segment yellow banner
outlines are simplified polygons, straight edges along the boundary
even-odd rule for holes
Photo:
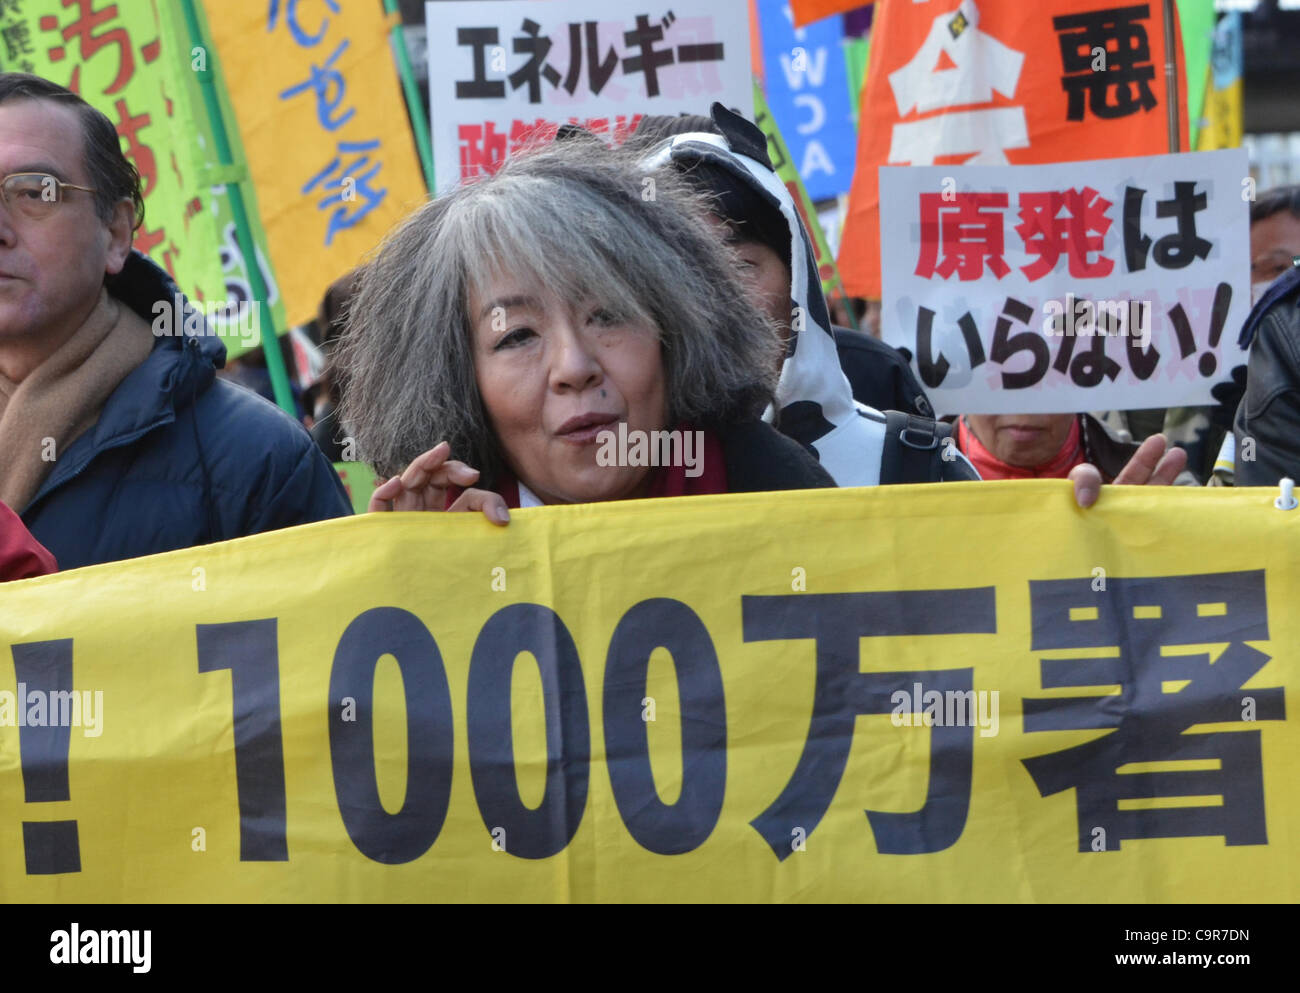
[[[1298,901],[1300,896],[1300,797],[1295,788],[1300,512],[1274,509],[1271,492],[1109,488],[1096,508],[1078,511],[1065,481],[1037,481],[724,496],[519,510],[505,529],[470,514],[367,515],[0,587],[0,818],[0,901]],[[1196,536],[1232,534],[1210,550]]]
[[[1243,81],[1239,76],[1225,88],[1207,87],[1205,93],[1204,123],[1199,136],[1198,150],[1241,147],[1244,131],[1243,120],[1244,104]]]
[[[329,284],[354,267],[426,193],[385,28],[382,6],[378,2],[325,4],[271,3],[254,4],[209,0],[204,5],[213,41],[219,54],[278,282],[290,320],[298,324],[313,317]]]

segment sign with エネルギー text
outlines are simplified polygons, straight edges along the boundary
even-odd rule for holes
[[[1273,507],[1274,491],[1115,487],[1081,514],[1064,480],[727,495],[515,510],[506,528],[472,514],[370,514],[0,586],[0,901],[919,901],[1296,902],[1300,809],[1293,768],[1300,737],[1285,698],[1298,679],[1300,520]],[[1210,563],[1186,535],[1229,531]]]
[[[886,202],[876,182],[882,165],[1015,165],[1167,153],[1188,148],[1185,100],[1178,105],[1180,145],[1171,146],[1168,132],[1164,6],[1159,0],[1137,3],[1118,0],[911,0],[875,5],[870,61],[860,107],[857,163],[840,253],[841,271],[849,294],[877,298],[881,296],[880,204]],[[1182,64],[1175,51],[1179,93],[1185,93]]]
[[[764,88],[767,104],[789,149],[793,164],[813,201],[822,201],[849,192],[857,147],[843,52],[844,32],[841,18],[825,19],[805,28],[794,28],[789,0],[759,0],[758,6],[765,72]]]
[[[279,290],[290,321],[301,322],[314,315],[329,284],[357,265],[395,223],[426,196],[381,6],[370,3],[231,3],[208,0],[205,9],[235,115]]]
[[[549,140],[561,125],[571,122],[621,144],[645,115],[707,114],[714,100],[753,118],[748,10],[745,0],[702,0],[679,12],[627,0],[566,0],[565,4],[517,0],[488,3],[451,0],[426,3],[432,136],[438,192],[444,192],[464,179],[494,172],[505,158],[530,142]]]
[[[881,242],[890,248],[884,255],[883,338],[906,350],[939,413],[1042,413],[1212,404],[1211,388],[1247,360],[1236,335],[1249,310],[1249,202],[1254,190],[1242,149],[1211,152],[1030,166],[881,168]]]

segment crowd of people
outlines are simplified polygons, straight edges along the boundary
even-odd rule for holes
[[[423,204],[326,297],[317,325],[331,365],[310,403],[312,430],[222,374],[225,347],[215,335],[154,336],[149,325],[157,303],[183,299],[168,275],[131,245],[142,216],[140,182],[109,120],[74,94],[38,77],[8,72],[0,83],[0,579],[16,579],[214,542],[351,514],[350,501],[332,465],[344,443],[382,477],[369,510],[474,511],[503,526],[514,508],[563,503],[803,488],[1069,477],[1081,508],[1094,504],[1107,484],[1225,484],[1271,485],[1300,468],[1299,292],[1300,192],[1291,188],[1261,196],[1252,209],[1251,252],[1257,302],[1240,335],[1251,346],[1249,367],[1216,392],[1216,407],[1167,411],[1164,434],[1150,414],[969,415],[940,422],[904,356],[874,337],[833,324],[808,234],[754,124],[716,104],[707,117],[651,118],[619,149],[577,129],[506,161],[496,173]],[[607,456],[614,437],[647,440],[652,457]]]

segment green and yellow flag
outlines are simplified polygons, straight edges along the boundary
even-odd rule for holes
[[[202,168],[205,116],[191,98],[191,56],[170,4],[142,1],[102,5],[97,11],[88,3],[68,4],[55,0],[30,0],[0,7],[0,68],[32,73],[72,89],[110,118],[122,139],[124,153],[141,174],[146,216],[135,237],[135,246],[167,270],[196,305],[225,301],[226,293],[217,251],[217,224]]]
[[[1214,31],[1214,42],[1204,99],[1204,106],[1197,145],[1199,151],[1240,147],[1243,135],[1243,118],[1244,106],[1242,73],[1243,63],[1241,13],[1233,12],[1225,16]]]

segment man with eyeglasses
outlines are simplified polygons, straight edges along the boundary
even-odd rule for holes
[[[1215,385],[1212,392],[1218,403],[1210,406],[1170,408],[1165,414],[1162,432],[1173,442],[1188,451],[1188,467],[1199,480],[1212,486],[1235,485],[1233,421],[1247,387],[1247,365],[1241,365],[1231,370],[1231,377]],[[1249,209],[1250,290],[1252,307],[1259,303],[1272,284],[1292,268],[1292,258],[1300,252],[1300,187],[1289,185],[1260,193]],[[1261,360],[1251,361],[1251,370],[1258,369]],[[1253,461],[1254,455],[1248,447],[1246,462]],[[1252,477],[1251,467],[1246,468],[1247,479]],[[1249,344],[1249,338],[1242,337],[1242,344]],[[1236,485],[1251,485],[1237,480]]]
[[[1275,486],[1283,476],[1300,480],[1300,268],[1295,263],[1300,260],[1300,184],[1262,192],[1251,210],[1252,290],[1254,305],[1239,335],[1240,344],[1250,349],[1245,391],[1232,422],[1236,486]]]
[[[260,397],[214,377],[226,356],[221,339],[209,334],[155,336],[151,326],[158,302],[171,309],[183,297],[165,272],[131,246],[144,212],[139,176],[124,156],[110,120],[65,88],[29,74],[0,73],[0,501],[10,506],[64,569],[172,550],[348,514],[351,507],[337,476],[301,426]],[[186,327],[186,314],[174,314],[172,326]],[[187,326],[207,329],[200,315]]]

